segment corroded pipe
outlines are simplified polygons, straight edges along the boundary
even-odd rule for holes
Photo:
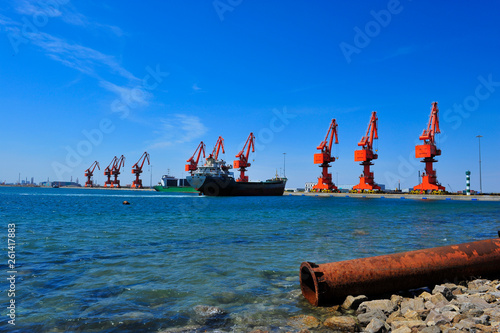
[[[349,295],[375,295],[437,284],[445,281],[464,280],[470,277],[500,277],[500,238],[480,241],[400,253],[317,265],[310,262],[302,262],[300,269],[300,282],[302,294],[314,307],[342,302]]]

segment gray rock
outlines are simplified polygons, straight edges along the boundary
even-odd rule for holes
[[[441,294],[449,301],[451,301],[454,297],[453,293],[452,295],[452,290],[443,285],[436,285],[432,292],[432,294],[436,294],[440,293]]]
[[[202,305],[198,305],[193,308],[194,312],[195,310],[196,315],[203,317],[213,317],[226,314],[226,312],[218,307],[214,306]]]
[[[377,310],[381,310],[387,315],[388,315],[397,309],[397,305],[395,305],[392,301],[388,300],[376,300],[372,301],[366,301],[360,304],[357,311],[358,314],[363,313],[365,313]]]
[[[367,301],[368,299],[368,297],[361,295],[355,297],[351,295],[347,296],[341,307],[346,310],[351,309],[352,309],[356,310],[361,303]]]
[[[411,329],[414,328],[418,329],[426,327],[426,323],[424,321],[420,320],[401,320],[399,321],[393,321],[391,324],[391,328],[394,330],[398,329],[402,327],[407,327]]]
[[[485,279],[478,279],[468,282],[468,286],[467,286],[469,290],[475,290],[487,284],[489,281]]]
[[[453,322],[454,318],[460,314],[456,311],[442,311],[441,314],[451,322]]]
[[[384,322],[387,320],[387,317],[383,311],[379,309],[378,309],[365,313],[360,314],[356,317],[361,325],[364,326],[368,325],[374,318],[376,318]]]
[[[226,312],[220,308],[215,306],[202,305],[198,305],[193,308],[195,314],[194,321],[198,324],[204,325],[206,324],[223,322],[227,319]]]
[[[453,304],[448,304],[441,308],[439,312],[444,313],[442,312],[449,311],[458,311],[456,312],[460,311],[460,308],[457,306]]]
[[[441,329],[437,326],[430,326],[425,328],[418,332],[421,333],[440,333],[441,331]]]
[[[487,315],[481,315],[483,316],[471,318],[472,320],[475,324],[488,325],[489,323],[490,317]]]
[[[500,306],[497,306],[497,307],[485,309],[483,313],[486,315],[488,315],[490,317],[490,321],[495,322],[496,322],[500,321]]]
[[[427,317],[425,322],[427,326],[442,325],[449,323],[451,321],[440,313],[432,309]]]
[[[445,305],[449,302],[443,294],[439,293],[435,294],[433,294],[430,298],[430,302],[434,303],[436,305]]]
[[[401,312],[403,315],[408,311],[412,310],[415,311],[424,310],[425,308],[424,303],[424,299],[420,298],[415,298],[411,299],[406,299],[402,301],[401,306]]]
[[[377,318],[373,318],[367,326],[364,331],[364,332],[373,333],[383,333],[388,332],[388,326],[387,328],[385,322]]]
[[[398,306],[402,303],[403,299],[403,297],[399,295],[392,295],[390,299],[394,304]]]
[[[409,327],[405,326],[401,326],[400,328],[393,330],[392,329],[392,333],[411,333],[412,331]]]
[[[472,297],[467,297],[467,299],[462,302],[462,306],[461,307],[460,308],[462,312],[466,311],[467,310],[462,310],[462,307],[463,306],[468,309],[474,308],[483,310],[490,307],[489,303],[488,303],[483,299],[479,297],[474,297],[470,296]]]
[[[474,327],[475,323],[470,319],[464,319],[454,325],[454,327],[460,330],[467,330],[469,331]]]

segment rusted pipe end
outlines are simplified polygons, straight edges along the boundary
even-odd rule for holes
[[[313,268],[318,267],[316,264],[309,262],[303,262],[300,267],[300,284],[302,293],[308,302],[315,306],[319,306],[318,283],[317,278]]]

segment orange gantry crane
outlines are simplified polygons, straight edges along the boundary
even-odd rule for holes
[[[149,166],[150,164],[150,157],[149,153],[145,152],[144,152],[140,158],[137,163],[132,166],[132,174],[135,174],[136,178],[133,182],[132,184],[132,188],[138,188],[142,189],[143,187],[142,181],[140,178],[140,174],[144,171],[142,171],[145,161],[147,160]]]
[[[422,183],[414,187],[412,190],[422,192],[445,191],[445,187],[441,186],[437,181],[436,170],[433,169],[433,163],[438,161],[433,157],[441,155],[441,150],[436,148],[435,134],[440,133],[437,102],[433,102],[430,116],[427,128],[423,132],[419,139],[424,141],[424,144],[415,146],[415,153],[416,158],[423,158],[422,162],[425,163],[425,171],[422,177]]]
[[[87,178],[87,180],[85,184],[85,187],[93,187],[93,183],[92,179],[93,173],[96,167],[100,170],[99,164],[98,161],[96,161],[86,170],[85,171],[85,175]]]
[[[378,158],[378,155],[373,153],[373,143],[374,139],[378,139],[377,116],[376,111],[373,111],[371,117],[365,136],[363,136],[358,144],[363,149],[356,150],[354,160],[364,167],[363,173],[360,177],[360,183],[352,188],[353,190],[362,191],[366,190],[368,191],[379,190],[382,188],[374,182],[374,173],[370,171],[370,166],[374,164],[371,161]]]
[[[338,189],[332,181],[332,177],[330,173],[328,173],[329,163],[335,161],[335,157],[331,156],[331,150],[334,136],[335,138],[335,144],[338,144],[338,140],[337,127],[336,119],[332,119],[324,141],[316,148],[322,152],[314,154],[314,164],[319,164],[322,169],[322,175],[318,179],[318,183],[313,186],[313,191],[319,192],[326,191],[335,191]]]
[[[121,157],[116,159],[111,170],[111,174],[114,176],[114,180],[112,180],[111,187],[115,187],[120,188],[120,182],[118,179],[118,175],[120,174],[120,170],[123,165],[124,167],[125,159],[125,158],[122,154]]]
[[[208,157],[208,158],[212,158],[217,161],[220,150],[221,149],[222,149],[222,153],[225,154],[224,147],[224,140],[220,135],[214,147],[212,152]]]
[[[107,179],[104,184],[104,187],[113,187],[113,181],[111,180],[112,170],[114,165],[118,159],[115,155],[114,157],[108,166],[105,168],[104,173],[104,174],[107,178]]]
[[[205,158],[205,145],[202,140],[196,149],[193,155],[187,160],[188,164],[185,165],[185,171],[189,171],[192,176],[193,172],[198,169],[198,163],[201,155],[203,152],[203,158]],[[195,160],[195,156],[196,154],[196,158]]]
[[[248,162],[249,153],[251,148],[253,153],[255,150],[255,137],[252,132],[251,132],[245,144],[242,149],[235,157],[239,159],[233,161],[233,168],[240,170],[240,177],[235,181],[242,182],[248,182],[248,176],[245,175],[246,168],[251,166],[251,163]],[[246,147],[246,153],[244,152]]]

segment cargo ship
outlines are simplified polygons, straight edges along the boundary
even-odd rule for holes
[[[278,177],[264,181],[254,182],[239,182],[235,180],[233,172],[228,171],[233,167],[228,165],[222,160],[216,160],[208,156],[204,165],[197,168],[191,176],[185,177],[192,187],[201,193],[208,196],[279,196],[283,195],[287,179]]]
[[[178,179],[172,176],[168,175],[163,175],[159,184],[153,187],[156,191],[160,192],[164,192],[177,193],[177,192],[184,193],[199,193],[193,187],[189,185],[185,179]]]

